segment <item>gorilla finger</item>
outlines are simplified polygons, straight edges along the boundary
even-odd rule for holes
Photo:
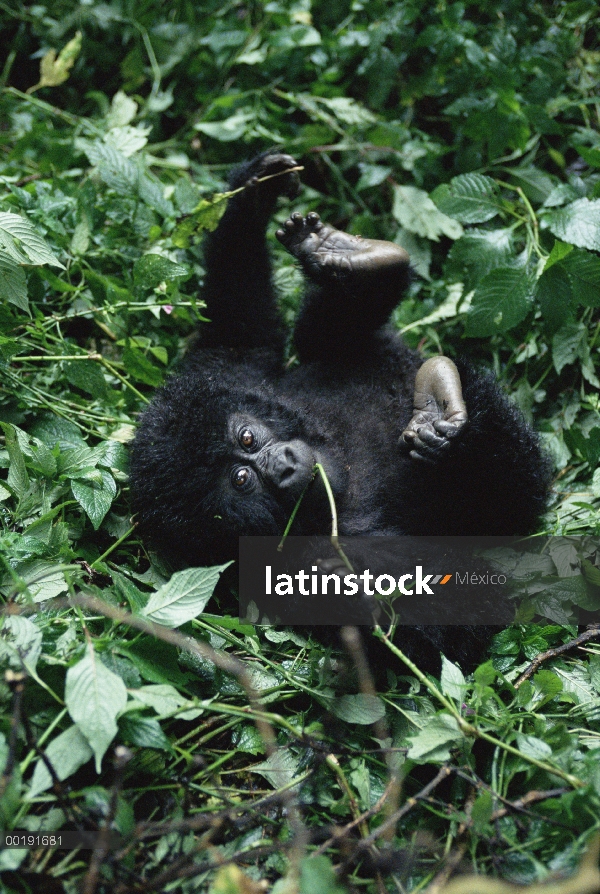
[[[434,465],[436,461],[420,453],[415,450],[411,450],[409,454],[410,457],[421,462],[430,465]]]
[[[424,427],[418,430],[418,437],[421,442],[427,446],[436,450],[443,449],[448,445],[447,439],[441,437],[429,428]]]
[[[458,424],[444,420],[439,420],[434,423],[435,430],[447,438],[454,438],[458,436],[462,430],[464,424]]]

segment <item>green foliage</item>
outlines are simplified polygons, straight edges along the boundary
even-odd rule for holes
[[[0,821],[6,829],[96,828],[103,821],[132,841],[124,860],[104,861],[96,891],[135,890],[169,866],[161,888],[250,892],[258,879],[275,883],[276,894],[343,891],[346,883],[375,892],[374,871],[399,889],[425,888],[450,853],[468,856],[474,869],[526,884],[573,869],[599,813],[600,655],[560,654],[514,688],[528,661],[574,636],[568,605],[597,611],[598,573],[595,552],[600,494],[600,428],[597,367],[600,331],[600,143],[596,115],[599,63],[593,0],[546,4],[353,0],[206,4],[141,2],[57,0],[51,4],[0,4],[4,67],[0,79],[0,593],[8,608],[0,620],[0,660],[7,675],[0,688]],[[391,654],[387,692],[364,692],[330,652],[293,631],[257,630],[224,613],[211,593],[225,567],[171,573],[139,542],[127,499],[127,447],[140,413],[202,319],[202,236],[216,226],[227,202],[225,174],[230,164],[277,143],[302,162],[306,187],[295,205],[362,235],[397,240],[410,251],[418,275],[394,320],[412,344],[490,364],[546,440],[558,472],[547,531],[584,537],[580,552],[566,540],[520,571],[531,587],[517,624],[495,636],[489,661],[470,678],[445,660],[439,683],[407,669]],[[0,869],[48,872],[75,890],[87,866],[57,852],[45,863],[25,851],[4,851]],[[284,315],[293,318],[300,288],[291,260],[279,253]],[[305,856],[310,831],[336,825],[320,856]],[[247,677],[213,655],[211,647],[246,661]],[[150,845],[135,822],[160,821]],[[376,829],[397,808],[399,821],[379,838]],[[401,796],[389,780],[398,771],[404,776]],[[544,613],[551,623],[531,624],[534,610]],[[371,837],[368,851],[357,846],[357,835]]]

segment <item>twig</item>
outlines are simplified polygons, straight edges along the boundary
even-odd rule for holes
[[[594,625],[579,636],[560,646],[546,650],[545,652],[539,654],[520,676],[514,684],[515,689],[518,689],[526,680],[530,678],[533,674],[546,660],[556,657],[581,645],[596,637],[600,636],[600,626]]]

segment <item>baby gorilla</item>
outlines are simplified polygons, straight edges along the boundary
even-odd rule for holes
[[[276,304],[265,232],[279,195],[293,196],[299,186],[293,157],[268,152],[235,170],[230,178],[231,189],[246,187],[231,199],[215,232],[206,239],[204,297],[208,319],[179,371],[167,381],[143,416],[132,450],[131,479],[133,503],[143,538],[177,565],[209,565],[236,557],[239,535],[281,535],[299,498],[304,495],[290,532],[302,535],[328,534],[330,527],[330,509],[323,483],[312,475],[316,461],[323,465],[335,497],[340,534],[485,535],[526,534],[534,530],[546,501],[549,471],[536,435],[490,377],[442,356],[425,361],[385,324],[409,283],[409,256],[396,244],[348,235],[322,223],[317,214],[293,214],[276,236],[301,265],[306,279],[306,292],[293,334],[298,366],[285,368],[286,333]],[[441,633],[431,637],[439,646]]]

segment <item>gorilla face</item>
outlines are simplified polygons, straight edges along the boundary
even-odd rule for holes
[[[254,417],[234,413],[228,421],[228,439],[231,446],[231,464],[228,477],[230,486],[239,500],[257,499],[264,491],[273,494],[279,503],[286,505],[296,502],[312,479],[316,455],[310,446],[299,438],[286,441],[278,439],[270,427]]]

